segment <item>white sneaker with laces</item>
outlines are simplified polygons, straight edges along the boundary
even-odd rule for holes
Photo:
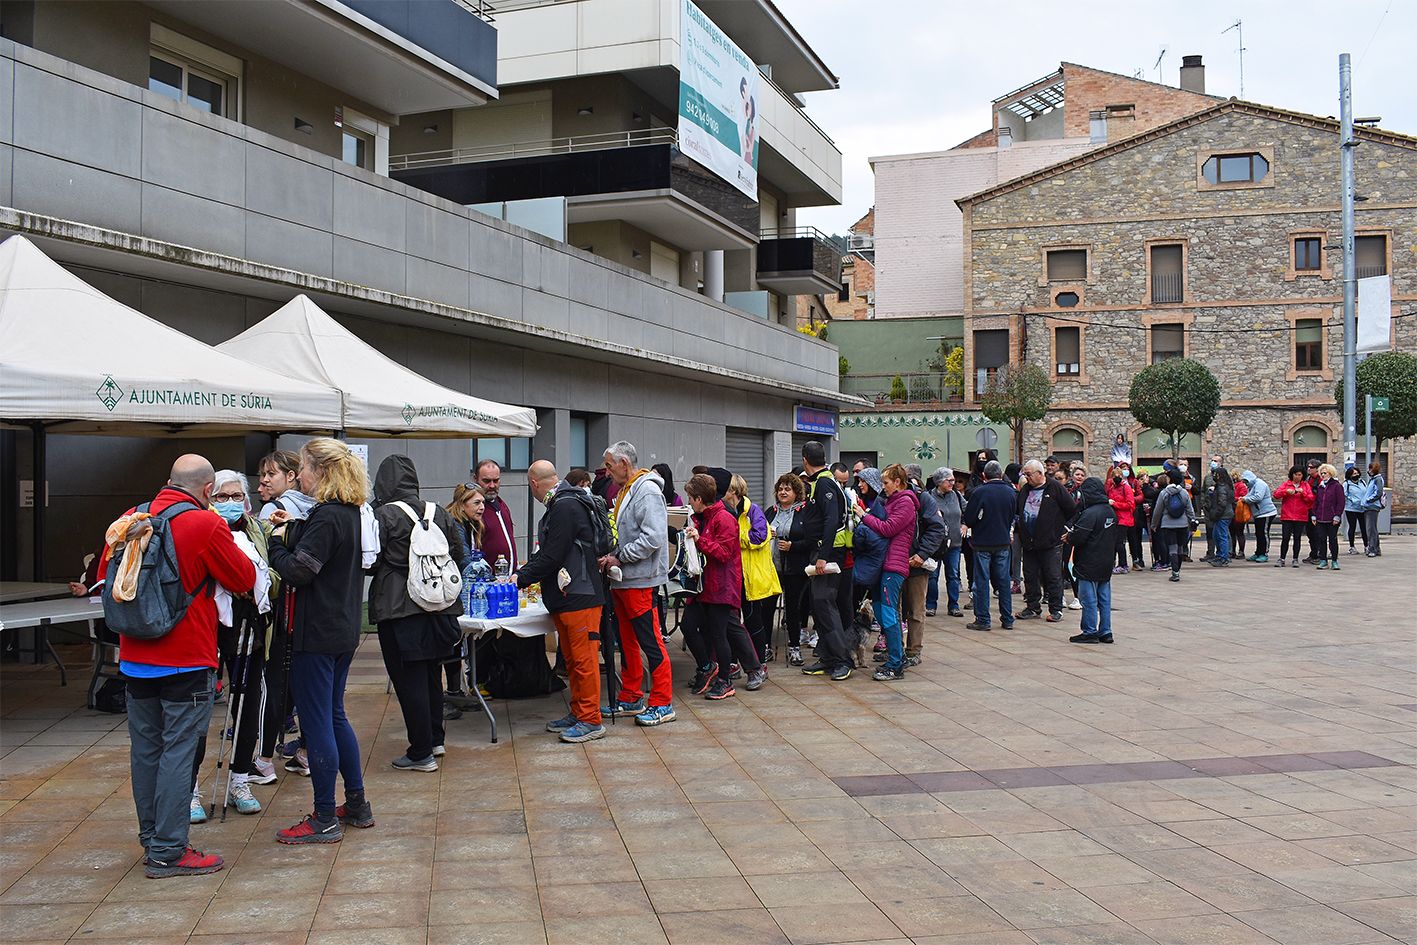
[[[1081,610],[1082,606],[1079,600],[1074,597],[1069,600],[1067,604],[1067,609],[1072,610]]]

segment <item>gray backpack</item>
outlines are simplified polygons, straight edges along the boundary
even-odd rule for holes
[[[182,583],[170,522],[181,514],[200,509],[192,501],[180,501],[148,519],[152,531],[140,566],[135,597],[130,601],[117,601],[112,597],[113,579],[105,581],[102,593],[105,620],[110,629],[131,639],[154,640],[167,635],[185,616],[192,602],[198,595],[209,591],[214,582],[209,575],[191,595],[187,593]],[[107,573],[111,576],[117,573],[123,561],[125,547],[119,546],[108,564]],[[143,503],[135,511],[147,513],[152,503]]]

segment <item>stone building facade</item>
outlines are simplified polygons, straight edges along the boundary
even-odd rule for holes
[[[1342,245],[1338,125],[1330,120],[1232,101],[958,201],[964,215],[966,401],[973,404],[993,367],[1026,361],[1045,367],[1055,379],[1054,404],[1045,418],[1024,430],[1024,452],[1083,458],[1093,469],[1106,468],[1112,437],[1124,432],[1142,463],[1171,455],[1165,436],[1141,428],[1127,409],[1131,378],[1146,365],[1171,355],[1202,361],[1221,381],[1222,411],[1203,437],[1186,437],[1180,453],[1195,458],[1222,453],[1228,465],[1280,479],[1291,462],[1316,456],[1342,466],[1342,429],[1332,390],[1342,374]],[[1417,311],[1417,138],[1360,128],[1357,167],[1358,276],[1390,273],[1394,315]],[[1417,443],[1401,440],[1379,447],[1401,507],[1417,501],[1408,472],[1417,460]],[[1391,341],[1398,350],[1417,351],[1417,317],[1394,318]]]

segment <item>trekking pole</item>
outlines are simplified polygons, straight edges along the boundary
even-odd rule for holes
[[[234,698],[233,692],[228,691],[225,706],[224,718],[218,736],[218,750],[217,761],[213,771],[209,795],[209,816],[215,816],[216,792],[217,784],[225,751],[226,733],[231,720]],[[239,632],[235,659],[239,662],[244,630],[243,626],[243,630]],[[234,673],[230,681],[234,682]],[[218,662],[221,662],[219,654]]]
[[[221,822],[225,821],[230,801],[235,749],[241,732],[242,721],[250,680],[251,655],[254,649],[259,617],[256,621],[246,620],[243,625],[245,632],[242,638],[245,646],[238,651],[238,673],[240,677],[240,684],[238,689],[233,679],[233,693],[231,699],[240,701],[233,712],[235,719],[231,740],[231,755],[227,763],[227,776],[221,815]]]

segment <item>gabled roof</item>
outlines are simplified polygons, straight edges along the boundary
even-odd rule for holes
[[[962,208],[1017,190],[1095,162],[1226,114],[1237,112],[1288,123],[1340,133],[1339,120],[1301,113],[1231,98],[1211,107],[1122,140],[1002,183],[980,192],[957,199],[956,204]],[[1357,138],[1396,146],[1417,151],[1417,138],[1381,129],[1359,127],[1354,130]]]

